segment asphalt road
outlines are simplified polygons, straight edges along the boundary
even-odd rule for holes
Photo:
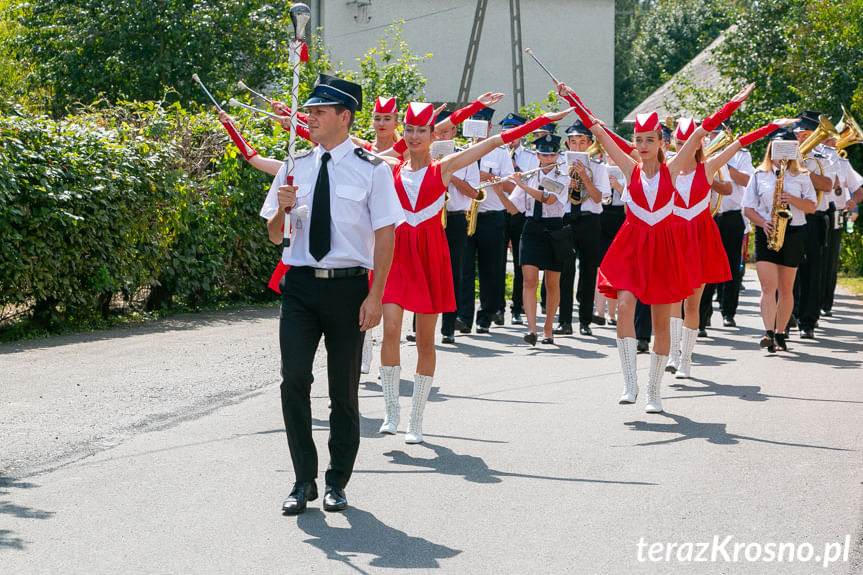
[[[816,341],[791,340],[791,352],[770,356],[758,349],[759,324],[754,276],[749,274],[736,329],[716,327],[695,346],[694,380],[663,379],[664,414],[644,414],[642,396],[634,407],[616,404],[621,387],[613,328],[594,328],[595,337],[557,337],[557,346],[527,348],[518,326],[493,327],[491,335],[459,336],[457,346],[438,346],[438,374],[425,416],[426,444],[409,446],[398,437],[377,435],[384,411],[375,367],[361,384],[362,442],[355,472],[347,491],[351,507],[341,514],[324,514],[317,501],[300,517],[282,517],[279,508],[293,481],[278,399],[277,308],[178,317],[139,328],[0,346],[0,573],[226,573],[388,573],[404,571],[454,573],[863,573],[863,456],[861,301],[840,295],[832,319],[824,319]],[[322,466],[326,466],[327,406],[324,386],[313,386],[314,427]],[[403,344],[402,419],[407,420],[415,347]],[[647,355],[639,355],[639,378],[646,379]],[[323,357],[317,358],[315,375],[323,379]],[[782,546],[783,562],[766,559]]]

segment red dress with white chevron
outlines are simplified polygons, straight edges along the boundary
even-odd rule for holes
[[[634,168],[628,188],[627,209],[626,219],[609,248],[599,268],[599,290],[608,297],[617,298],[617,290],[625,290],[634,294],[639,300],[648,305],[680,302],[693,292],[693,286],[685,264],[683,244],[678,236],[679,230],[678,220],[673,216],[673,207],[676,195],[667,165],[663,163],[660,167],[657,184],[652,180],[643,179],[640,164]],[[652,186],[657,186],[655,198],[651,204],[644,190],[645,180]]]
[[[448,244],[441,220],[441,216],[447,187],[442,183],[440,164],[436,159],[427,167],[412,173],[403,180],[404,163],[394,168],[395,187],[404,212],[405,221],[396,228],[393,261],[383,295],[382,303],[395,303],[407,310],[419,313],[432,314],[455,311],[456,307]],[[413,189],[415,198],[413,202],[405,186],[412,187],[422,177],[418,193]]]
[[[688,269],[693,289],[704,284],[721,283],[731,279],[729,263],[721,239],[718,227],[710,213],[710,193],[711,185],[706,176],[705,164],[699,162],[695,171],[688,175],[679,174],[676,179],[676,190],[673,209],[674,217],[678,222],[685,254],[683,262]]]

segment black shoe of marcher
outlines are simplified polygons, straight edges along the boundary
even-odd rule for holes
[[[413,332],[408,332],[405,337],[408,342],[415,342],[416,340],[416,334]]]
[[[604,326],[606,325],[606,321],[605,317],[597,315],[593,315],[591,322],[599,326]]]
[[[489,327],[487,326],[479,326],[479,324],[476,328],[476,333],[481,334],[485,334],[489,333]]]
[[[730,317],[724,317],[723,320],[723,326],[726,327],[736,327],[736,323],[734,319]]]
[[[699,328],[698,332],[697,337],[708,337],[708,334],[706,329],[704,328]]]
[[[637,353],[647,353],[649,350],[649,339],[637,339]]]
[[[558,335],[573,335],[573,329],[571,324],[562,324],[553,329],[553,334]]]
[[[814,330],[812,329],[808,329],[802,328],[800,331],[800,339],[815,339],[814,336]]]
[[[444,334],[446,335],[442,335],[441,343],[446,344],[453,344],[455,343],[455,339],[453,334]]]
[[[554,339],[551,337],[546,337],[541,340],[541,342],[542,344],[547,345],[553,345],[554,343]]]
[[[775,351],[787,351],[788,347],[785,335],[780,333],[775,335],[774,339],[775,343]]]
[[[614,318],[609,318],[608,321],[608,325],[611,326],[616,326],[617,324],[617,320]]]
[[[307,481],[309,482],[296,483],[287,499],[283,502],[282,509],[283,513],[287,515],[294,515],[302,513],[306,510],[308,501],[313,501],[317,499],[318,493],[316,485],[314,481]]]
[[[580,335],[585,336],[589,336],[593,335],[591,329],[588,324],[580,324],[579,331]]]
[[[821,315],[823,316],[821,317],[831,318],[832,316],[832,312],[829,310],[824,310]]]
[[[323,501],[323,507],[325,511],[333,512],[334,511],[341,511],[347,508],[347,502],[344,490],[327,484]]]
[[[524,323],[520,313],[516,312],[512,313],[512,319],[511,321],[512,325],[521,325]]]
[[[471,326],[466,323],[462,320],[457,317],[454,324],[454,328],[461,333],[469,334],[471,331]]]
[[[495,325],[502,326],[506,323],[505,322],[504,312],[500,311],[502,312],[498,312],[493,315],[493,321]]]
[[[530,345],[535,347],[537,340],[537,334],[533,332],[530,332],[524,335],[524,341]]]
[[[776,350],[774,336],[772,332],[767,332],[761,339],[759,344],[762,349],[766,348],[769,353],[775,353]]]

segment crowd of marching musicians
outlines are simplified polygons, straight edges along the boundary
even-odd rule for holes
[[[505,322],[506,260],[510,249],[515,271],[510,312],[511,324],[526,324],[525,343],[554,345],[554,336],[573,334],[573,292],[578,300],[578,333],[590,337],[592,324],[616,326],[623,385],[620,404],[634,403],[639,393],[635,360],[654,333],[644,404],[648,413],[662,412],[660,384],[664,371],[690,378],[695,338],[707,335],[716,295],[725,327],[734,327],[747,241],[753,235],[765,333],[759,345],[771,353],[788,350],[788,329],[796,322],[801,338],[813,338],[820,316],[831,314],[842,232],[863,197],[863,179],[838,151],[863,137],[850,115],[835,127],[816,112],[804,111],[795,119],[779,119],[738,138],[731,137],[726,121],[754,88],[751,84],[700,124],[690,117],[663,124],[656,113],[637,114],[632,141],[625,140],[597,120],[571,87],[558,83],[558,94],[573,107],[531,119],[507,113],[493,136],[494,105],[504,95],[489,93],[451,114],[430,104],[377,98],[373,114],[374,142],[348,135],[363,95],[357,84],[321,74],[296,132],[317,145],[296,160],[291,185],[283,162],[259,157],[222,111],[221,119],[250,164],[276,176],[261,212],[276,243],[287,226],[291,239],[273,281],[282,294],[283,409],[298,485],[285,505],[285,513],[301,512],[312,497],[308,481],[318,466],[310,431],[309,391],[313,356],[322,334],[328,345],[332,432],[327,485],[345,486],[358,442],[356,389],[361,371],[368,372],[370,341],[362,334],[383,319],[380,375],[386,414],[380,433],[396,434],[399,424],[400,339],[404,310],[413,311],[418,356],[405,442],[422,443],[422,418],[435,370],[435,342],[438,314],[443,344],[456,344],[456,333],[486,333]],[[762,137],[770,139],[764,159],[754,161],[746,147]],[[537,322],[537,290],[541,286],[545,319],[540,338]],[[338,487],[330,498],[334,510],[347,501]],[[574,110],[578,118],[561,131],[557,123]],[[461,124],[469,147],[453,144]],[[287,116],[286,106],[275,102],[274,111]],[[479,306],[474,295],[478,273]]]

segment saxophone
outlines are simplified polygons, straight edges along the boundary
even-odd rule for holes
[[[780,166],[779,172],[774,189],[773,202],[771,213],[772,231],[767,237],[767,248],[773,251],[780,251],[784,243],[786,229],[792,215],[788,205],[780,200],[780,196],[783,190],[784,178],[788,160],[782,160]]]

